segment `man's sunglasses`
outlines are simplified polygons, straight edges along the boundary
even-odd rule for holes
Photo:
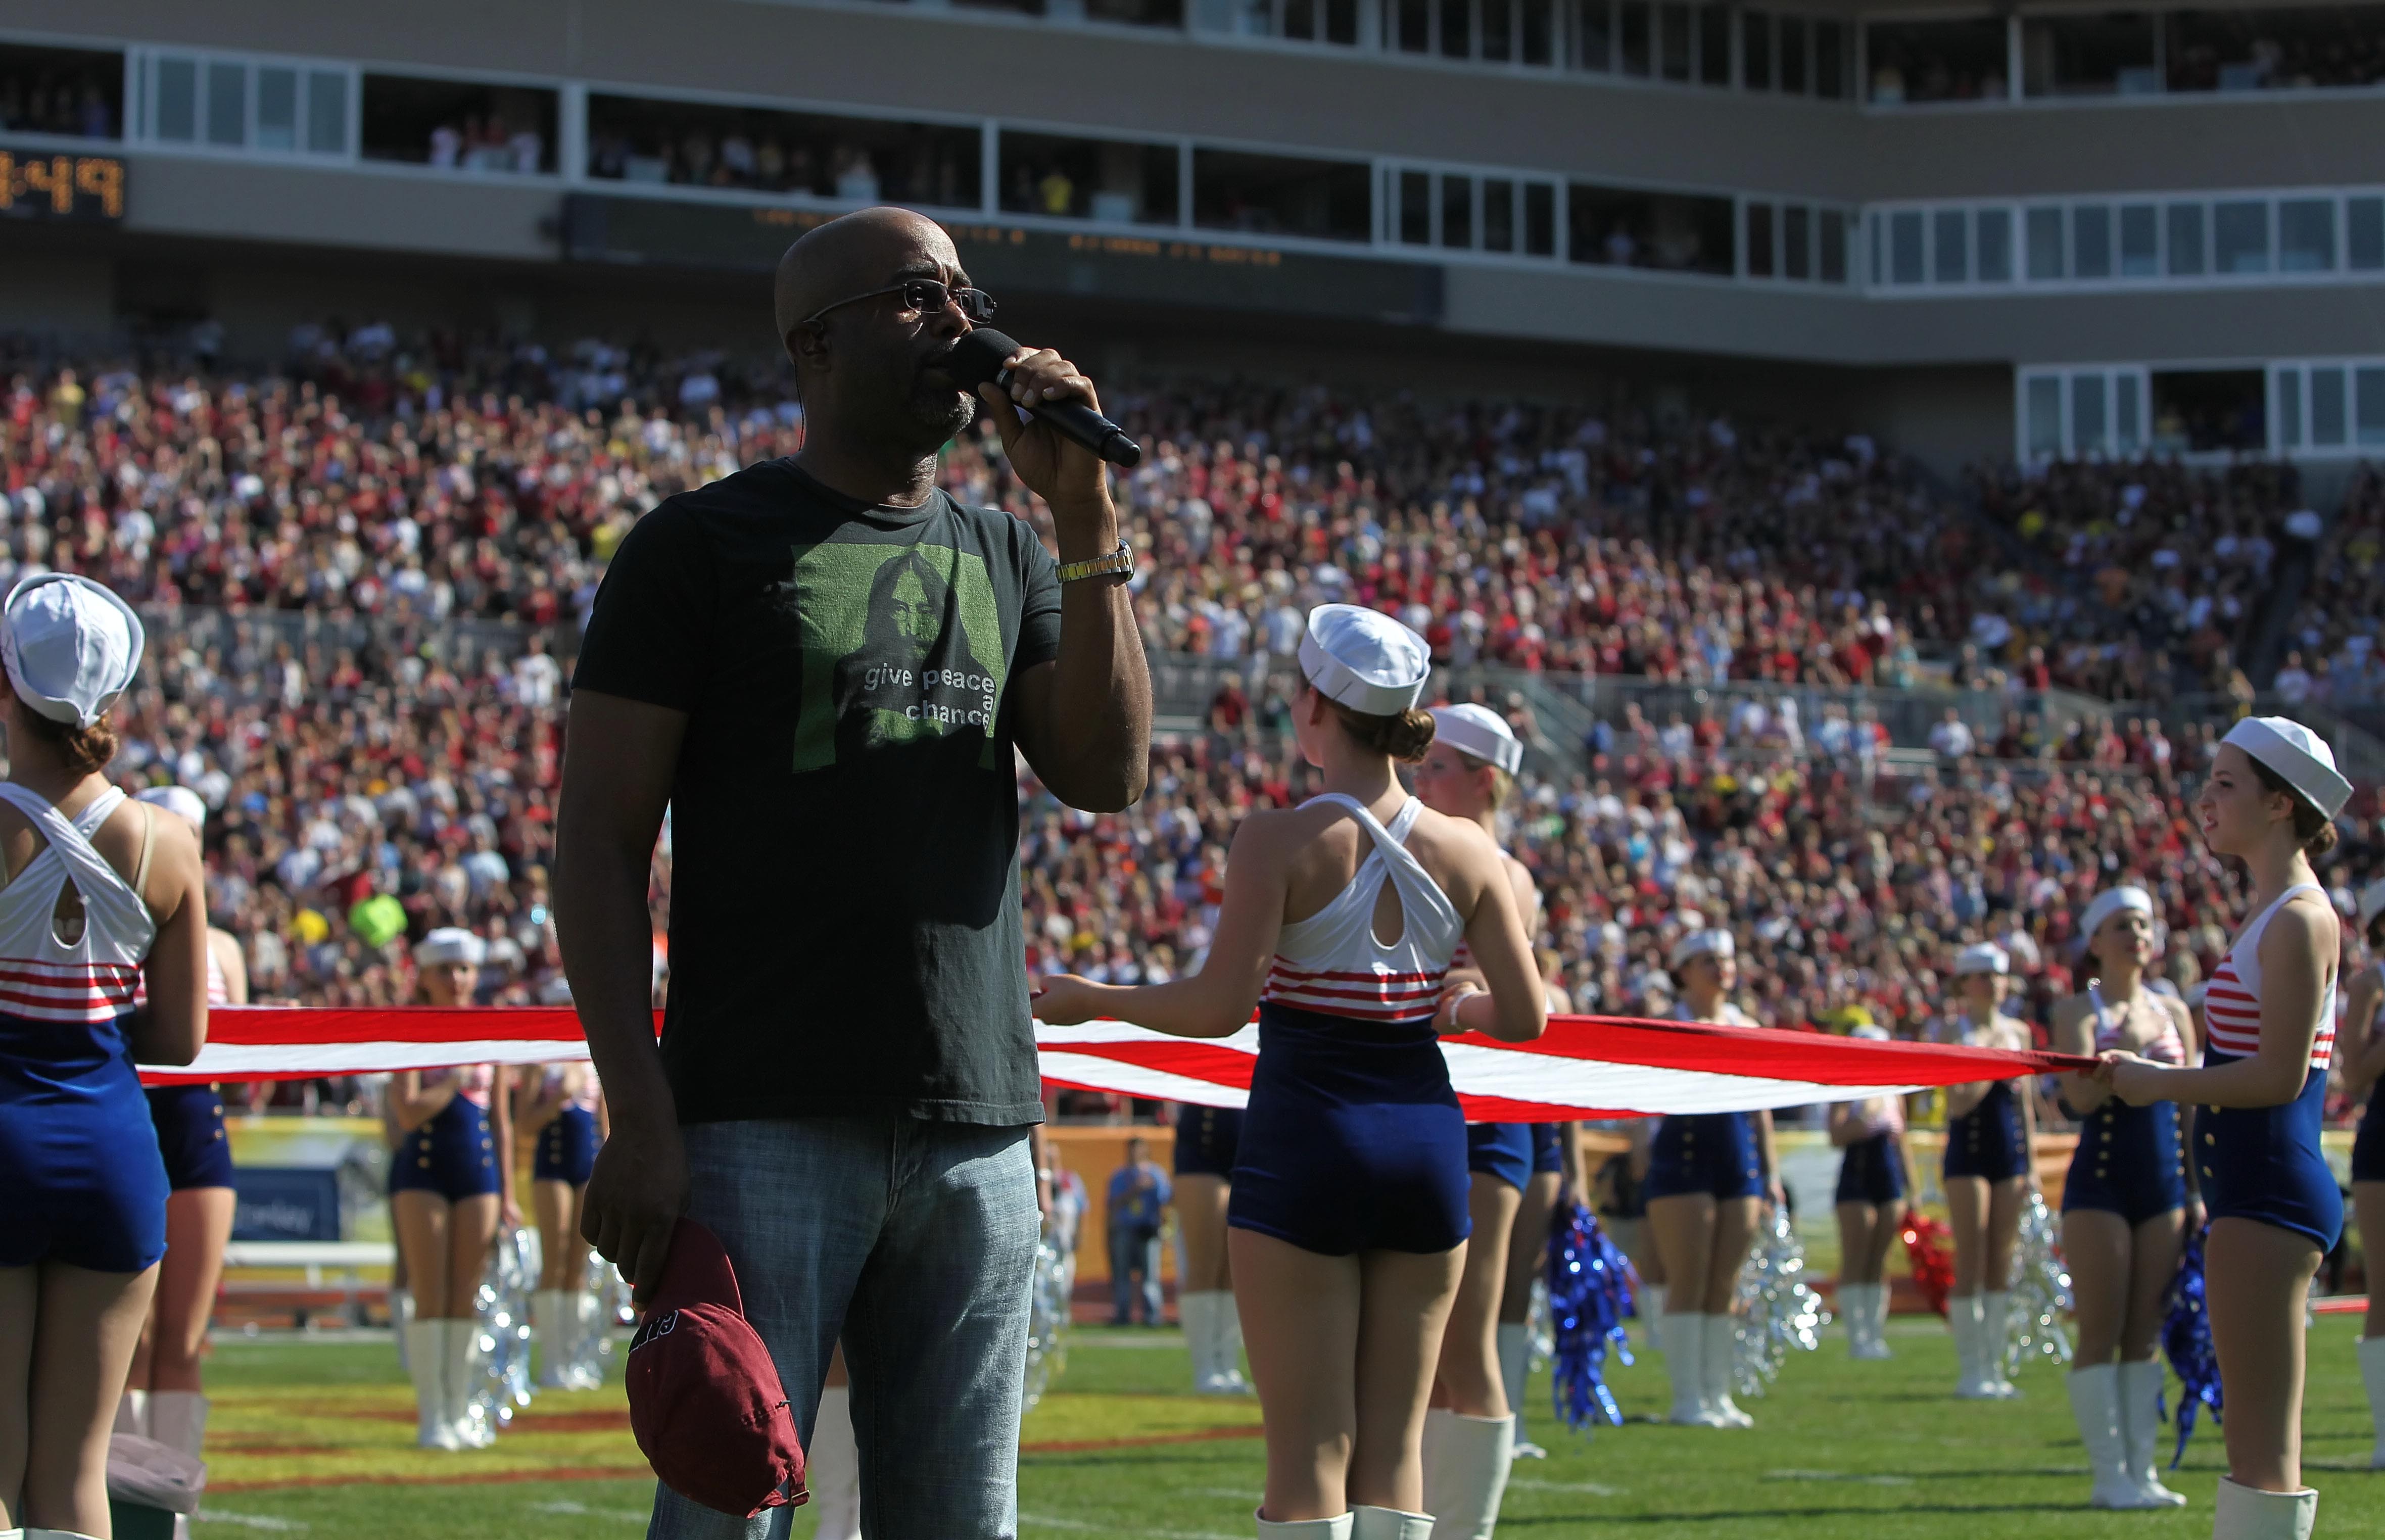
[[[995,300],[983,290],[967,287],[954,288],[940,281],[921,278],[910,280],[836,301],[807,317],[802,324],[811,325],[834,309],[888,294],[900,294],[903,308],[922,315],[933,314],[956,302],[965,317],[974,324],[985,324],[994,312]]]

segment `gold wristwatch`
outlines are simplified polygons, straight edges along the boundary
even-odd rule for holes
[[[1127,540],[1121,537],[1116,548],[1106,555],[1095,558],[1060,565],[1057,570],[1058,581],[1065,583],[1091,577],[1117,574],[1131,575],[1135,568],[1135,558],[1132,549]]]

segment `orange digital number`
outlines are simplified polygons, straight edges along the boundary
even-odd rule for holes
[[[105,216],[111,219],[121,219],[124,212],[124,163],[105,157],[83,157],[75,164],[74,192],[99,199]],[[71,204],[69,200],[61,205],[62,211]]]
[[[13,209],[15,203],[16,166],[13,155],[5,151],[0,151],[0,212],[6,212]]]
[[[74,186],[71,158],[60,155],[48,160],[30,159],[23,164],[23,181],[28,194],[46,194],[54,212],[62,217],[71,215],[73,210]]]

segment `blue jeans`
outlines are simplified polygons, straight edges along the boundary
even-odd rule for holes
[[[1130,1323],[1134,1300],[1139,1292],[1143,1303],[1144,1324],[1158,1325],[1162,1308],[1160,1236],[1155,1230],[1113,1226],[1108,1234],[1115,1325]],[[1138,1286],[1131,1274],[1142,1273],[1142,1283]]]
[[[807,1446],[828,1364],[841,1338],[850,1371],[863,1531],[874,1540],[1009,1540],[1017,1534],[1017,1459],[1031,1283],[1040,1224],[1027,1130],[923,1121],[895,1113],[701,1123],[683,1129],[692,1181],[688,1215],[715,1230],[735,1267],[746,1316],[772,1355]],[[648,1540],[785,1540],[792,1506],[747,1521],[698,1505],[658,1484]]]

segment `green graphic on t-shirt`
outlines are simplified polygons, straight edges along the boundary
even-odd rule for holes
[[[874,748],[960,732],[975,733],[985,741],[980,762],[990,770],[996,765],[996,717],[1005,672],[998,606],[990,573],[980,556],[941,545],[838,542],[794,547],[790,586],[802,630],[803,688],[792,769],[798,773],[847,762]]]

